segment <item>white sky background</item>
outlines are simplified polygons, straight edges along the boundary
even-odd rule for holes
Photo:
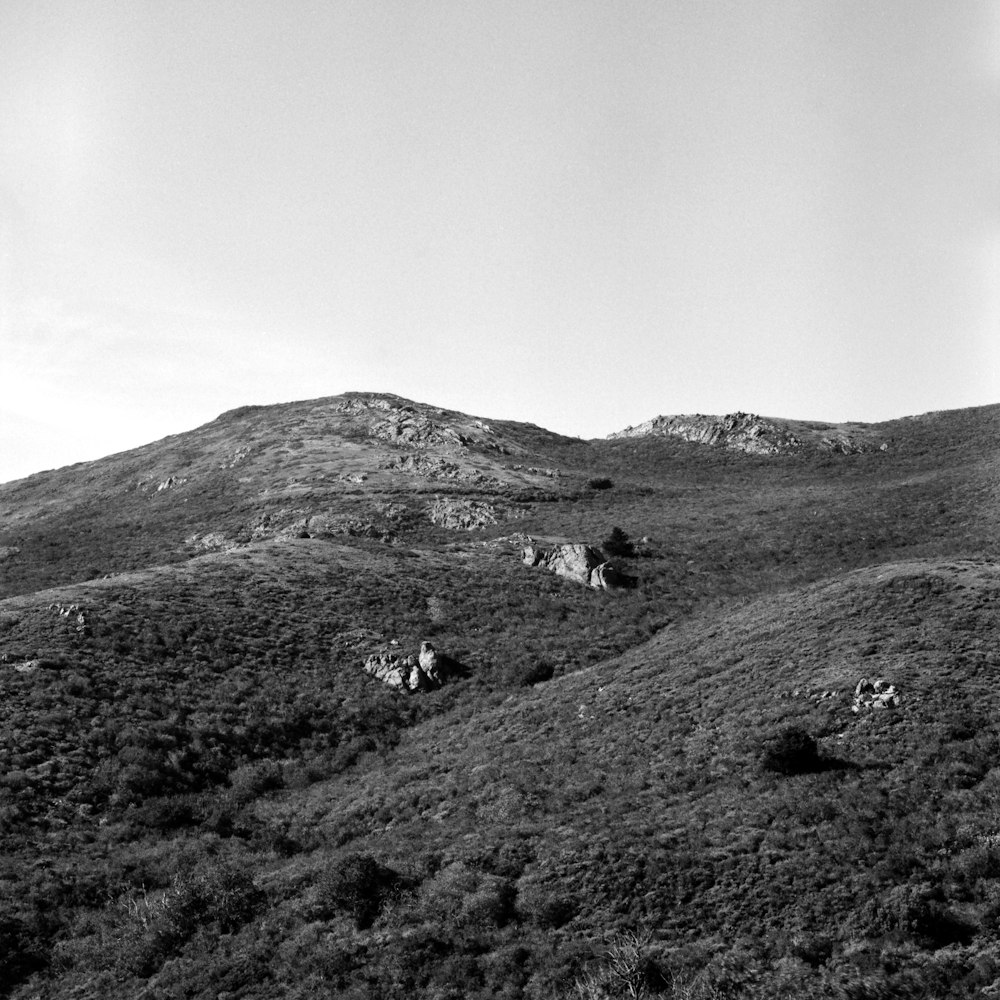
[[[1000,5],[994,0],[330,0],[324,2],[5,0],[0,4],[0,481],[130,447],[196,426],[235,406],[310,398],[356,389],[387,391],[489,417],[529,420],[563,433],[593,438],[661,413],[750,411],[799,418],[876,420],[936,409],[1000,402]]]

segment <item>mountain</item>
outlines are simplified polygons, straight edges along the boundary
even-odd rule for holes
[[[0,992],[15,997],[228,997],[987,996],[1000,985],[1000,787],[997,783],[1000,406],[945,412],[871,425],[824,426],[756,417],[660,418],[608,440],[578,441],[526,424],[470,416],[376,392],[233,411],[202,427],[132,451],[0,486]],[[524,560],[525,547],[603,559],[636,586],[601,590]],[[386,685],[363,668],[374,659],[409,677],[423,643],[428,665],[416,694]],[[771,450],[732,444],[783,436],[800,444]],[[826,447],[842,433],[859,447]]]

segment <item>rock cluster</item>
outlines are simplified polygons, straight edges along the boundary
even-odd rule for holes
[[[581,543],[565,543],[546,548],[530,544],[522,549],[522,561],[529,566],[540,566],[567,579],[597,589],[608,589],[634,586],[637,580],[619,572],[604,556],[599,550]]]
[[[447,479],[469,482],[479,485],[485,485],[497,482],[474,468],[450,462],[439,456],[431,456],[421,453],[393,457],[385,461],[380,467],[384,470],[411,474],[430,479]]]
[[[869,709],[895,709],[899,707],[900,697],[894,686],[886,680],[881,678],[872,681],[863,677],[858,683],[855,689],[852,711],[856,713]]]
[[[449,671],[446,658],[439,654],[431,643],[423,641],[418,656],[411,655],[401,656],[396,652],[384,651],[369,656],[363,666],[365,672],[392,688],[412,692],[417,692],[434,690],[441,687],[449,675]]]
[[[432,523],[449,529],[474,530],[492,526],[517,515],[517,511],[505,510],[485,501],[442,497],[435,500],[428,508],[428,515]]]
[[[771,420],[752,413],[736,412],[725,416],[695,415],[660,416],[609,435],[610,439],[652,436],[670,436],[693,442],[761,455],[785,454],[809,446],[825,451],[844,455],[888,449],[887,443],[877,444],[866,426],[854,424],[842,425]]]
[[[802,441],[785,427],[754,414],[739,412],[719,417],[701,415],[661,416],[610,435],[611,439],[657,435],[675,436],[688,441],[739,450],[750,454],[773,455],[793,451],[801,446]]]
[[[184,484],[188,481],[187,478],[170,476],[165,480],[160,482],[156,488],[156,492],[161,492]]]
[[[57,612],[60,617],[70,618],[73,620],[75,631],[82,634],[86,632],[88,624],[86,616],[83,610],[76,604],[72,604],[67,606],[56,604],[50,604],[49,609]]]

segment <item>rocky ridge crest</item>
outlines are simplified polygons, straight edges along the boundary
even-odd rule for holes
[[[868,426],[863,424],[841,425],[778,420],[744,412],[735,412],[724,416],[702,415],[662,415],[608,435],[608,440],[657,436],[669,436],[696,443],[736,450],[755,455],[777,455],[790,453],[806,447],[841,454],[849,454],[887,449],[887,444],[876,442]]]

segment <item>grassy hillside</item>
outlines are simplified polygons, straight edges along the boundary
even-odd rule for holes
[[[0,486],[0,953],[0,991],[15,997],[615,996],[762,997],[986,996],[1000,981],[998,791],[998,406],[876,424],[885,452],[757,457],[662,436],[586,442],[367,393],[326,400],[233,412],[198,430],[137,451]],[[640,582],[635,590],[601,593],[522,564],[519,550],[528,536],[602,544],[617,525],[635,541],[635,555],[617,561]],[[465,666],[465,677],[418,697],[388,690],[360,670],[365,657],[384,648],[412,654],[427,639]],[[860,678],[885,677],[899,693],[898,709],[851,708]],[[448,525],[440,510],[485,516],[473,530]]]

